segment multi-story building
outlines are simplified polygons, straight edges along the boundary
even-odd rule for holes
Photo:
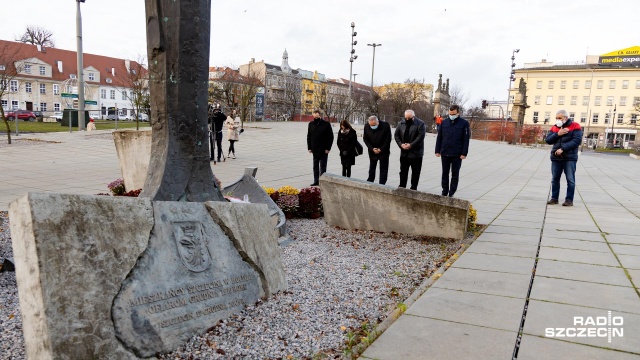
[[[302,95],[302,111],[303,115],[311,115],[314,108],[319,107],[321,101],[318,101],[324,96],[323,92],[326,92],[326,78],[324,74],[319,73],[316,71],[309,71],[301,69],[297,69],[297,70],[301,76]]]
[[[54,111],[77,107],[77,102],[65,94],[77,94],[77,56],[75,51],[44,47],[16,42],[0,40],[0,48],[5,57],[10,56],[13,68],[19,70],[15,78],[11,81],[0,102],[4,109],[23,109],[42,112],[47,116],[51,116]],[[95,118],[106,116],[108,109],[117,109],[122,116],[126,115],[135,116],[131,100],[134,96],[134,90],[131,86],[132,80],[140,77],[136,72],[147,72],[139,63],[129,60],[85,53],[83,59],[84,68],[83,72],[85,84],[85,101],[91,102],[84,108]],[[2,65],[0,71],[8,71],[7,65]]]
[[[527,108],[524,118],[524,124],[540,126],[547,131],[553,124],[556,112],[560,109],[565,109],[574,120],[580,123],[584,130],[585,142],[590,146],[603,146],[615,144],[626,148],[635,145],[640,113],[640,47],[633,47],[598,56],[589,55],[584,62],[573,64],[556,64],[543,60],[538,63],[529,63],[520,69],[516,69],[516,79],[523,78],[526,83]],[[512,100],[518,89],[511,89]]]

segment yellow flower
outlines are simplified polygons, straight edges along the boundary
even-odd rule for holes
[[[287,185],[280,188],[278,191],[281,195],[297,195],[301,192],[299,190],[293,187]]]
[[[262,186],[264,187],[262,187],[265,192],[270,196],[277,191],[273,188],[269,187]]]

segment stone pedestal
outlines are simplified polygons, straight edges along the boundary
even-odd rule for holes
[[[114,141],[124,182],[127,191],[142,189],[146,178],[149,165],[151,145],[152,131],[150,130],[119,130],[113,132]]]

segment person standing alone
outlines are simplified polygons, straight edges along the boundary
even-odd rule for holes
[[[230,143],[227,157],[231,157],[232,153],[234,159],[236,158],[235,153],[235,142],[239,141],[240,128],[241,126],[240,121],[240,117],[236,113],[235,108],[225,122],[227,129],[227,136]]]
[[[553,145],[551,151],[551,165],[552,175],[551,198],[546,204],[554,205],[558,203],[560,188],[560,179],[563,171],[567,182],[567,189],[565,199],[563,206],[573,206],[573,201],[575,189],[575,178],[576,166],[578,158],[578,149],[581,143],[583,132],[580,125],[569,118],[566,110],[559,110],[556,115],[556,123],[550,130],[545,140],[547,144]]]
[[[404,114],[405,116],[396,129],[395,134],[395,140],[401,150],[400,163],[400,182],[399,187],[405,188],[407,184],[409,168],[411,168],[411,190],[417,190],[422,164],[424,153],[424,141],[426,133],[426,126],[423,121],[415,117],[415,112],[412,110],[406,110]]]
[[[329,153],[333,144],[334,137],[332,128],[329,122],[325,121],[321,118],[319,109],[313,111],[314,120],[309,123],[308,127],[307,140],[308,152],[313,155],[313,170],[314,180],[311,186],[319,186],[319,178],[326,170]]]
[[[370,116],[364,127],[363,141],[367,147],[370,161],[369,172],[367,180],[372,183],[375,179],[377,163],[380,162],[380,169],[379,184],[386,184],[388,172],[391,140],[391,128],[389,124],[385,122],[380,122],[376,116]]]
[[[342,176],[351,177],[351,168],[355,163],[356,152],[357,136],[356,132],[349,123],[348,120],[342,120],[340,124],[340,130],[337,139],[337,145],[340,152],[340,155],[342,167]]]
[[[459,117],[459,105],[452,105],[449,110],[449,118],[443,119],[438,131],[435,149],[435,156],[441,158],[442,168],[442,176],[441,180],[442,192],[442,196],[446,196],[453,197],[457,189],[459,180],[459,173],[462,162],[466,157],[468,152],[470,137],[470,129],[468,121]],[[451,173],[451,181],[449,181],[449,173]]]

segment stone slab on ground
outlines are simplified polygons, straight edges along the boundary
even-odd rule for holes
[[[402,359],[430,359],[434,358],[445,359],[473,359],[482,360],[511,358],[514,348],[517,332],[506,331],[419,317],[411,315],[403,315],[388,329],[363,353],[362,358],[369,359],[389,360]]]
[[[495,242],[485,241],[480,242],[475,242],[465,251],[472,253],[486,254],[521,257],[529,257],[534,258],[536,255],[538,247],[535,245],[512,244]]]
[[[565,279],[621,286],[630,287],[632,286],[623,269],[619,267],[614,267],[568,262],[556,260],[539,259],[536,271],[536,276]]]
[[[470,253],[465,253],[465,256],[459,258],[452,266],[452,268],[460,268],[480,270],[519,274],[530,275],[533,269],[534,263],[534,258],[530,257],[520,257],[484,254]]]
[[[548,237],[544,237],[541,245],[545,247],[566,249],[581,250],[608,253],[612,251],[604,240],[600,241],[579,240],[573,239],[564,239]]]
[[[321,176],[320,181],[325,219],[329,225],[352,230],[374,230],[388,233],[392,232],[445,238],[462,239],[466,234],[468,210],[470,203],[465,200],[447,197],[401,188],[397,188],[339,176],[326,173]]]
[[[466,291],[486,294],[525,298],[529,285],[530,275],[515,274],[457,268],[451,267],[445,273],[432,287]]]
[[[539,258],[544,259],[572,262],[608,266],[619,266],[619,263],[611,252],[598,252],[578,250],[573,250],[541,246],[539,254]]]
[[[638,360],[638,354],[616,351],[580,344],[559,340],[527,335],[523,335],[520,346],[517,358],[519,360],[545,360],[568,359],[597,360],[603,359],[612,360]]]

